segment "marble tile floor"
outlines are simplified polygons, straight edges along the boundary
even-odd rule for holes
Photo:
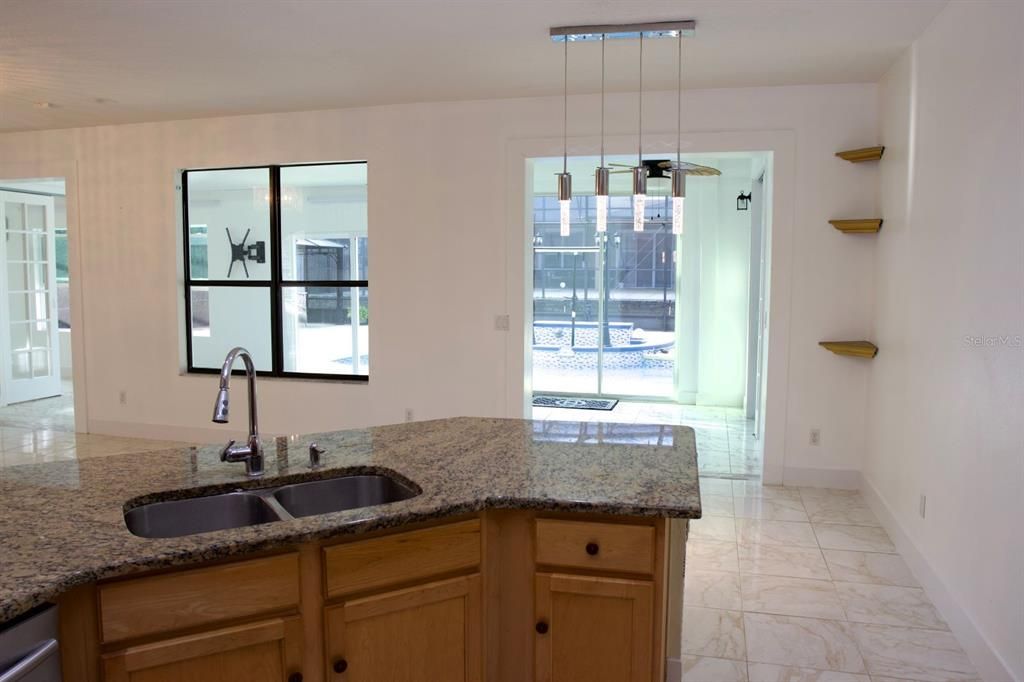
[[[65,379],[62,383],[62,395],[54,397],[14,404],[0,407],[0,427],[33,430],[41,428],[57,431],[74,432],[74,411],[72,382]]]
[[[692,523],[687,549],[683,628],[683,678],[684,682],[971,682],[980,680],[966,655],[857,491],[762,486],[756,481],[732,480],[708,475],[701,478],[706,517]]]
[[[66,382],[62,396],[12,405],[0,408],[0,470],[4,467],[55,461],[80,459],[99,456],[158,450],[185,445],[179,442],[74,433],[73,400],[70,382]]]
[[[532,408],[532,418],[548,422],[556,421],[667,425],[686,425],[694,428],[700,456],[701,474],[735,476],[741,478],[759,478],[762,470],[761,442],[752,435],[753,423],[745,418],[743,409],[684,405],[668,403],[636,402],[620,401],[614,409],[609,411],[538,407]]]

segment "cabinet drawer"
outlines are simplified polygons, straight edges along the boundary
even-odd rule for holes
[[[324,549],[325,588],[327,597],[331,598],[384,586],[407,582],[438,574],[472,568],[479,566],[481,553],[481,535],[479,518],[445,525],[332,546]]]
[[[99,587],[101,631],[103,642],[107,643],[239,618],[297,608],[299,601],[298,554],[288,554],[104,584]]]
[[[535,558],[537,563],[542,565],[648,574],[652,574],[654,569],[654,554],[655,530],[653,526],[571,521],[549,519],[537,519],[535,530]]]

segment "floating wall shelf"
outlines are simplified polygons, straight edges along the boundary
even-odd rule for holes
[[[852,150],[837,152],[835,156],[854,163],[859,163],[869,161],[876,161],[882,158],[884,150],[884,146],[870,147]]]
[[[830,220],[829,223],[833,225],[836,229],[846,233],[858,233],[862,234],[873,233],[877,233],[881,228],[883,221],[882,219],[848,219],[846,220]]]
[[[872,343],[867,341],[821,341],[819,345],[838,355],[850,356],[870,359],[876,357],[879,348]]]

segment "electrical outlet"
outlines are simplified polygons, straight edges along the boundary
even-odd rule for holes
[[[821,434],[820,429],[815,428],[810,430],[809,435],[809,444],[812,446],[819,446],[821,443]]]
[[[494,325],[494,329],[497,331],[508,331],[510,328],[510,320],[509,315],[505,314],[495,316]]]
[[[926,517],[926,509],[927,499],[926,495],[922,493],[920,496],[919,505],[919,514],[922,519]]]
[[[119,401],[122,406],[127,405],[128,399],[126,390],[121,390],[119,393]]]
[[[410,422],[414,421],[414,412],[412,408],[405,408],[405,421]]]

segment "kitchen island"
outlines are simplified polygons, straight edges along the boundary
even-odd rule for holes
[[[457,418],[265,440],[266,476],[248,480],[240,465],[220,462],[219,447],[192,448],[0,469],[0,623],[49,601],[60,605],[64,680],[169,680],[191,675],[220,680],[509,680],[661,680],[667,657],[678,657],[683,552],[688,520],[701,516],[694,432],[686,427]],[[415,496],[391,503],[173,538],[138,538],[125,527],[125,511],[148,504],[355,474],[382,474],[413,488]],[[307,449],[313,441],[324,451],[319,468],[310,468]]]

